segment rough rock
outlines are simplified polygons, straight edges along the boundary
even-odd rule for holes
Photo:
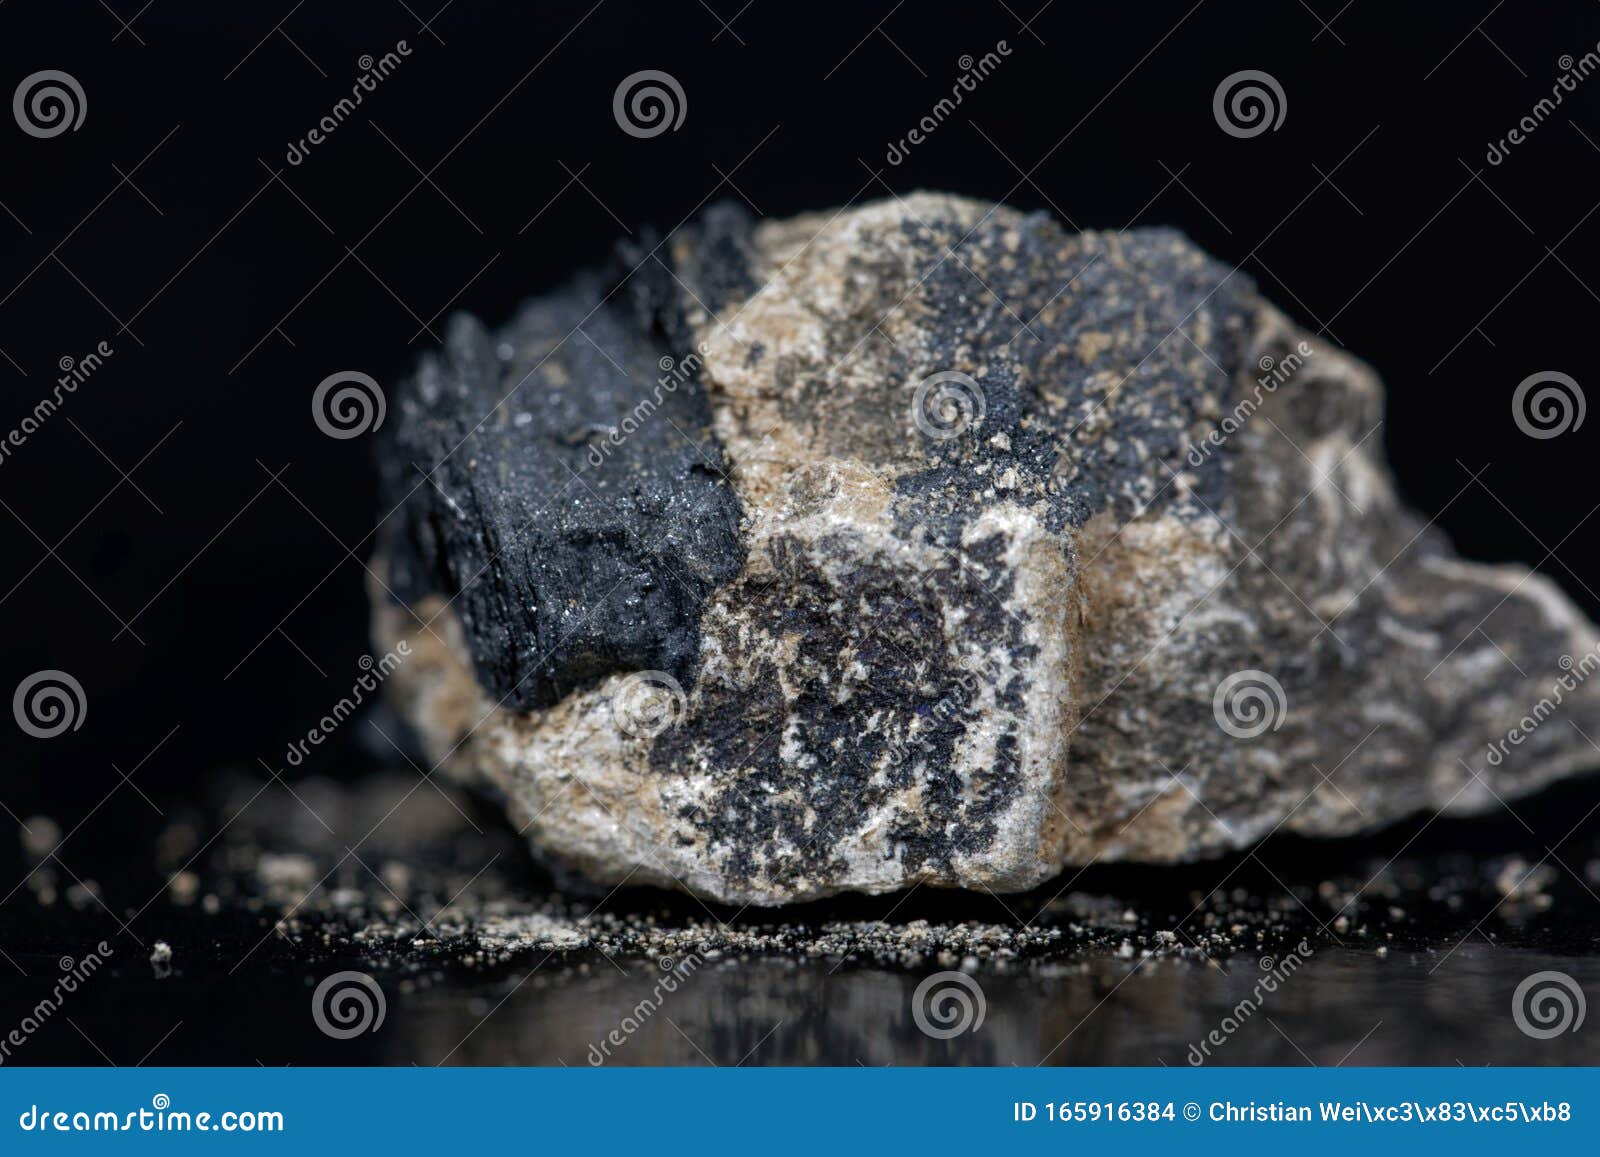
[[[464,316],[396,396],[380,457],[389,508],[376,567],[374,630],[380,647],[411,646],[386,685],[434,766],[500,800],[543,861],[602,886],[653,882],[733,904],[770,904],[925,884],[1012,892],[1095,860],[1189,860],[1247,846],[1277,829],[1325,837],[1372,828],[1423,810],[1483,812],[1600,760],[1572,723],[1600,736],[1599,634],[1549,581],[1520,567],[1468,564],[1398,499],[1381,454],[1382,388],[1369,368],[1290,323],[1245,278],[1168,229],[1071,234],[1046,216],[949,196],[918,194],[836,212],[767,222],[721,207],[662,241],[620,247],[612,267],[529,303],[497,334]]]

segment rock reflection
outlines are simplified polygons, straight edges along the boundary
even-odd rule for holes
[[[1522,1034],[1511,1015],[1510,995],[1522,977],[1540,969],[1561,968],[1590,991],[1600,984],[1600,962],[1471,944],[1446,957],[1443,951],[1392,954],[1328,948],[1316,954],[1251,1011],[1240,1003],[1259,991],[1260,962],[1245,955],[1210,967],[1172,960],[1103,958],[975,974],[986,1005],[982,1026],[944,1041],[926,1036],[913,1019],[913,996],[924,975],[818,961],[709,961],[672,992],[655,998],[661,974],[653,961],[632,958],[506,980],[497,991],[483,992],[447,984],[411,994],[396,1017],[387,1049],[394,1060],[455,1064],[770,1065],[1189,1065],[1193,1046],[1232,1017],[1223,1044],[1211,1047],[1207,1064],[1593,1064],[1600,1059],[1600,1036],[1580,1031],[1541,1041]]]

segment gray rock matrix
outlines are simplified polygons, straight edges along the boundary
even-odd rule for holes
[[[599,885],[662,884],[726,903],[766,905],[927,885],[1016,892],[1090,861],[1188,861],[1246,847],[1277,830],[1325,837],[1371,829],[1423,810],[1480,813],[1600,761],[1581,731],[1600,737],[1600,635],[1550,582],[1519,567],[1469,564],[1398,500],[1381,452],[1382,387],[1367,366],[1289,323],[1247,280],[1169,229],[1070,233],[1046,216],[951,196],[921,193],[834,212],[758,222],[735,208],[715,208],[665,241],[622,247],[613,266],[530,302],[498,333],[457,316],[444,344],[392,398],[380,456],[389,508],[376,566],[374,632],[380,648],[412,647],[387,689],[441,773],[498,798],[544,863]]]

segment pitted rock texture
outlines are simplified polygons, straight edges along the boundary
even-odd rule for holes
[[[1600,760],[1571,725],[1600,729],[1599,634],[1547,580],[1517,567],[1467,564],[1398,500],[1381,456],[1382,390],[1369,368],[1295,327],[1234,271],[1167,229],[1071,234],[1043,215],[942,195],[918,194],[836,212],[761,223],[722,207],[661,243],[622,248],[610,270],[530,303],[498,334],[458,317],[445,344],[399,392],[381,456],[389,505],[374,600],[378,644],[413,648],[387,685],[434,765],[498,798],[545,862],[601,886],[653,882],[733,904],[770,904],[925,884],[1011,892],[1093,860],[1187,860],[1246,846],[1277,829],[1324,836],[1369,829],[1422,810],[1483,811]]]

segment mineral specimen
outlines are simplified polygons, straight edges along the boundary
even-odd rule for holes
[[[1481,812],[1600,760],[1572,723],[1600,735],[1597,634],[1550,582],[1519,567],[1467,564],[1398,500],[1380,453],[1382,390],[1369,368],[1290,323],[1247,282],[1169,229],[1070,234],[1047,217],[945,195],[918,194],[836,212],[761,223],[722,207],[664,240],[622,247],[612,268],[530,303],[497,334],[464,316],[396,397],[380,455],[389,508],[376,567],[374,632],[383,648],[412,647],[386,684],[434,765],[497,798],[545,862],[603,885],[658,883],[729,903],[770,904],[927,884],[1011,892],[1092,860],[1186,860],[1244,847],[1279,829],[1320,836],[1365,830],[1422,810]]]

